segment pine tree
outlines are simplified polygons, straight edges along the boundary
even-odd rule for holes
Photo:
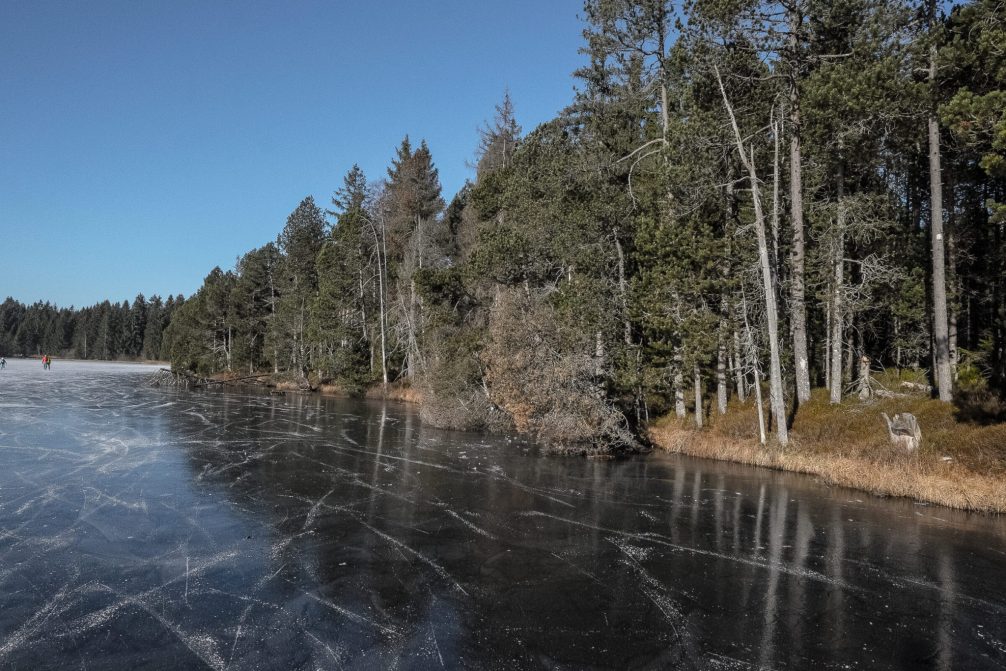
[[[272,342],[284,360],[275,363],[282,369],[293,370],[306,375],[313,362],[306,338],[310,307],[316,295],[318,287],[317,257],[324,240],[325,230],[324,215],[315,203],[313,197],[307,196],[289,216],[277,243],[282,255],[278,269],[276,314],[273,324]]]
[[[442,265],[448,260],[443,249],[447,241],[446,229],[439,217],[444,208],[438,172],[433,163],[431,154],[424,140],[413,153],[407,135],[397,151],[397,156],[388,171],[387,204],[391,226],[389,245],[392,251],[398,284],[397,293],[399,297],[397,323],[406,353],[403,368],[408,378],[416,375],[421,366],[422,308],[416,291],[415,274],[425,267]]]
[[[499,169],[505,169],[512,162],[514,153],[521,136],[521,129],[515,118],[513,104],[508,89],[504,94],[503,100],[495,108],[495,114],[492,122],[479,129],[479,144],[476,154],[476,172],[477,178]]]
[[[359,390],[370,377],[372,356],[368,312],[373,312],[370,289],[373,274],[370,260],[374,258],[372,243],[367,234],[367,185],[365,177],[358,166],[354,166],[344,179],[343,187],[335,193],[332,200],[336,221],[318,256],[319,290],[312,306],[311,339],[322,349],[322,369],[352,390]]]
[[[148,319],[148,304],[143,294],[138,294],[129,309],[128,331],[124,347],[124,355],[133,358],[141,356],[143,346],[143,341]]]
[[[272,333],[276,304],[275,278],[281,255],[275,244],[269,243],[246,254],[237,263],[237,278],[231,291],[231,302],[233,307],[235,328],[234,358],[242,367],[247,366],[248,372],[253,373],[277,357],[276,352],[267,347],[268,334]]]

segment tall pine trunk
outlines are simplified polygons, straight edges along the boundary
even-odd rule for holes
[[[738,331],[733,330],[733,357],[734,366],[733,368],[737,398],[743,404],[746,400],[746,375]]]
[[[720,332],[720,341],[718,345],[717,354],[716,379],[717,381],[717,409],[720,415],[727,413],[728,395],[727,364],[727,348],[723,339],[725,332],[725,325],[721,325]]]
[[[951,175],[947,179],[946,189],[950,196],[950,204],[948,208],[948,216],[946,238],[947,264],[947,279],[950,289],[950,294],[948,300],[948,320],[949,354],[951,372],[953,383],[957,381],[959,359],[958,343],[959,331],[958,322],[961,305],[962,289],[960,276],[957,271],[959,258],[956,225],[955,186]]]
[[[618,278],[619,296],[623,325],[623,340],[626,345],[632,345],[631,326],[628,315],[628,299],[625,263],[625,255],[619,237],[617,228],[613,233],[614,241],[618,262]]]
[[[942,186],[939,130],[934,101],[930,107],[928,123],[931,220],[930,224],[932,261],[933,337],[935,368],[935,380],[940,400],[948,403],[952,398],[952,374],[950,356],[947,299],[945,271],[945,250],[943,224]],[[935,97],[937,48],[935,42],[930,47],[929,82]],[[931,33],[934,29],[936,7],[935,0],[929,0]]]
[[[686,408],[684,390],[684,378],[682,369],[683,363],[680,351],[675,356],[675,369],[672,383],[675,400],[675,413],[678,418],[684,418],[686,415]]]
[[[699,365],[696,362],[693,366],[694,399],[695,407],[695,419],[696,427],[702,429],[704,418],[703,399],[703,392],[701,376]]]
[[[766,444],[766,426],[762,396],[760,367],[757,350],[747,314],[746,298],[742,297],[742,310],[745,332],[745,356],[752,370],[755,382],[753,387],[755,398],[755,403],[758,422],[760,444]]]
[[[790,300],[796,381],[797,400],[801,403],[810,400],[810,387],[805,290],[805,248],[802,191],[802,165],[800,99],[797,79],[798,73],[791,76],[790,87],[790,192],[793,241],[791,259],[791,285]],[[788,15],[790,42],[795,54],[802,18],[795,10],[789,9]]]
[[[825,311],[825,317],[826,321],[825,328],[825,336],[824,357],[826,362],[825,369],[825,387],[830,390],[831,386],[831,356],[832,346],[831,342],[832,332],[831,320],[833,311],[831,305],[831,298]]]
[[[833,405],[842,401],[842,355],[844,315],[843,295],[844,277],[845,214],[842,200],[844,196],[844,165],[840,162],[837,170],[836,181],[837,210],[836,215],[836,229],[834,238],[832,292],[830,324],[831,330],[829,342],[831,348],[829,365],[830,401]]]

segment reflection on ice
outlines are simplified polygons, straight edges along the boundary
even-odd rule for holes
[[[611,462],[543,458],[530,445],[487,436],[437,431],[421,425],[411,408],[370,402],[146,388],[144,367],[56,362],[51,372],[14,360],[0,378],[0,666],[121,669],[150,663],[177,668],[484,668],[808,668],[1003,668],[1006,664],[1006,525],[1003,521],[822,487],[806,477],[661,455]]]

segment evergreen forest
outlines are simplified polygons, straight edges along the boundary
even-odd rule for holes
[[[26,305],[9,297],[0,306],[0,355],[21,357],[47,355],[96,360],[162,360],[168,357],[167,349],[162,349],[164,331],[170,322],[172,313],[185,302],[183,295],[169,296],[165,299],[155,295],[148,299],[141,294],[130,304],[127,300],[120,304],[107,301],[82,309],[62,308],[43,302]]]
[[[49,308],[29,307],[37,326],[8,329],[12,308],[4,307],[4,336],[22,348],[40,339],[80,350],[81,332],[88,332],[88,357],[156,351],[178,369],[203,375],[268,373],[355,393],[408,386],[421,397],[424,420],[441,427],[518,431],[565,449],[591,451],[635,449],[648,422],[672,412],[700,426],[738,400],[765,407],[763,438],[785,446],[792,418],[815,392],[837,403],[854,390],[862,368],[916,371],[937,398],[950,402],[961,389],[995,395],[1006,390],[1006,8],[1002,0],[974,0],[952,6],[930,0],[687,0],[586,0],[583,10],[583,64],[567,108],[532,130],[518,126],[511,97],[505,94],[473,146],[474,178],[455,194],[443,194],[431,146],[406,134],[382,176],[350,167],[325,204],[306,196],[291,212],[275,241],[247,252],[230,271],[214,268],[191,298],[147,307],[145,331],[136,325],[137,306],[98,306],[67,317]],[[164,322],[163,338],[146,333]]]

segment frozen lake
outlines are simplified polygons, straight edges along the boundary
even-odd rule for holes
[[[1006,521],[823,486],[808,477],[665,455],[609,462],[539,457],[531,446],[499,437],[438,431],[421,425],[411,407],[373,402],[147,388],[150,367],[58,361],[45,373],[40,363],[14,360],[0,374],[0,669],[287,669],[392,668],[999,669],[1006,668]]]

